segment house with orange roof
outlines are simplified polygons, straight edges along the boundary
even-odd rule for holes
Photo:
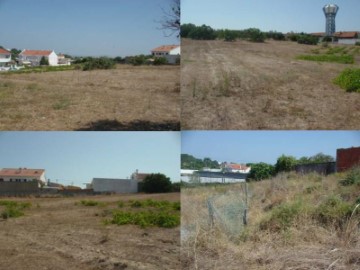
[[[251,169],[251,167],[245,166],[247,165],[232,163],[228,163],[226,162],[221,165],[223,171],[235,173],[249,173]]]
[[[335,32],[333,35],[333,37],[338,44],[344,44],[353,45],[357,42],[360,42],[360,32],[354,31],[341,31],[339,32]],[[326,33],[324,32],[319,32],[317,33],[311,33],[311,35],[320,38],[320,41],[324,39],[326,37]]]
[[[39,66],[41,58],[44,57],[48,60],[50,66],[57,66],[58,64],[58,58],[57,54],[53,51],[49,50],[29,50],[25,49],[19,54],[18,59],[19,63],[21,64],[35,66]]]
[[[157,57],[162,57],[166,58],[169,64],[176,64],[178,60],[179,61],[181,53],[180,46],[181,45],[165,45],[158,47],[151,50],[151,52],[152,56]]]
[[[31,182],[35,181],[38,182],[39,187],[44,185],[46,184],[45,171],[44,169],[37,169],[17,168],[4,168],[0,170],[0,182]]]
[[[8,63],[11,62],[11,52],[5,49],[1,48],[0,49],[0,67],[3,66],[4,66]]]

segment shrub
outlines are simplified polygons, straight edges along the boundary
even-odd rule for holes
[[[316,220],[322,224],[326,225],[330,225],[334,224],[338,226],[342,226],[350,216],[352,212],[352,208],[351,204],[343,201],[337,196],[330,196],[316,208],[313,214]]]
[[[154,60],[153,64],[156,65],[164,65],[168,63],[167,59],[164,57],[156,57]]]
[[[275,165],[275,169],[276,173],[283,172],[288,172],[294,169],[294,168],[297,163],[297,162],[296,158],[292,156],[288,156],[282,155],[277,159],[277,163]]]
[[[262,221],[260,223],[260,229],[265,230],[276,231],[280,231],[287,230],[293,223],[296,217],[300,214],[303,209],[303,204],[299,201],[298,201],[294,203],[285,203],[280,205],[276,207],[270,212],[270,216]]]
[[[355,44],[356,46],[360,46],[360,42],[356,42]]]
[[[42,56],[39,64],[42,65],[47,65],[48,67],[49,63],[48,59],[43,56]]]
[[[360,185],[360,166],[358,166],[353,168],[347,173],[347,174],[345,179],[341,181],[340,180],[340,184],[344,186],[348,186],[356,184],[356,185]]]
[[[337,85],[349,92],[360,92],[360,69],[354,69],[348,68],[343,71],[337,78],[335,78],[333,82]]]
[[[248,176],[250,180],[260,181],[258,180],[260,180],[269,178],[274,175],[274,166],[272,165],[261,162],[261,163],[252,164],[251,166],[251,170],[249,176]]]
[[[224,40],[227,41],[235,41],[237,37],[236,33],[237,32],[233,31],[226,29],[224,32]]]
[[[297,42],[300,44],[313,45],[317,45],[318,41],[318,38],[310,35],[299,35],[297,38]]]
[[[172,187],[172,185],[170,179],[163,174],[157,173],[158,174],[153,174],[146,176],[142,183],[142,188],[144,192],[149,193],[161,193],[170,192]]]
[[[248,31],[249,39],[250,41],[255,42],[264,42],[265,40],[265,34],[258,29],[256,28],[251,28],[246,31]]]
[[[111,69],[115,67],[115,63],[112,59],[104,57],[100,57],[102,58],[88,58],[84,64],[83,65],[82,69],[83,71],[87,71],[97,69]]]

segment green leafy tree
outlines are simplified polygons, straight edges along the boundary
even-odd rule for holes
[[[42,56],[40,61],[40,65],[49,65],[48,59],[43,56]]]
[[[257,181],[269,178],[274,175],[274,172],[275,170],[273,165],[261,162],[259,163],[254,163],[251,165],[251,169],[248,178],[251,180]]]
[[[275,165],[275,169],[276,173],[281,172],[288,172],[294,169],[294,168],[297,163],[297,162],[296,158],[292,156],[288,156],[282,155],[277,159],[277,163]]]
[[[225,29],[224,32],[224,40],[227,41],[235,41],[237,37],[237,36],[236,32],[231,30]]]
[[[333,162],[335,161],[333,157],[329,155],[326,155],[322,153],[319,153],[315,155],[310,157],[302,157],[298,160],[298,164],[303,164],[318,163]]]
[[[170,180],[171,179],[167,177],[163,174],[157,173],[158,174],[153,174],[146,176],[142,183],[142,190],[147,193],[163,193],[170,192],[172,189],[172,184]]]
[[[256,28],[251,28],[249,29],[248,30],[249,40],[253,42],[264,42],[265,40],[265,34],[258,29]]]
[[[189,23],[187,24],[185,24],[181,25],[180,34],[181,37],[183,38],[187,38],[189,37],[189,33],[195,29],[196,29],[196,25]]]
[[[17,48],[12,48],[10,52],[11,52],[11,57],[14,61],[16,59],[21,51],[22,50],[15,49]]]
[[[216,33],[214,29],[209,26],[205,25],[201,25],[203,26],[199,26],[192,30],[188,35],[191,39],[200,40],[213,40],[217,38]]]

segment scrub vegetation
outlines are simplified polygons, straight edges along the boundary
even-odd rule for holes
[[[182,193],[182,206],[183,210],[182,221],[182,263],[183,269],[213,269],[225,264],[230,269],[360,269],[360,179],[359,168],[355,168],[349,171],[325,176],[313,173],[305,175],[298,175],[293,172],[284,172],[265,180],[249,183],[249,197],[248,225],[235,237],[229,238],[215,218],[214,227],[208,226],[209,214],[206,204],[208,198],[217,194],[221,194],[230,190],[240,190],[236,184],[231,186],[224,186],[225,191],[215,187],[183,188]]]

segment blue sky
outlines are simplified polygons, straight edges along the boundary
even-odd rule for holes
[[[220,162],[237,162],[241,163],[264,162],[272,164],[276,163],[277,158],[283,154],[295,156],[297,158],[304,156],[311,156],[321,152],[330,156],[336,157],[336,149],[341,148],[360,147],[360,131],[182,131],[182,140],[181,153],[186,154],[190,154],[198,158],[209,157]]]
[[[148,173],[162,173],[171,178],[175,182],[179,180],[180,164],[180,132],[0,132],[0,168],[17,168],[21,167],[41,169],[46,169],[46,177],[63,184],[74,184],[84,188],[83,183],[90,182],[92,178],[97,177],[119,178],[126,179],[137,169],[141,172]]]
[[[325,18],[322,9],[325,4],[334,3],[340,7],[336,19],[336,31],[360,31],[360,17],[359,13],[360,7],[360,0],[259,0],[215,0],[211,1],[205,0],[182,0],[182,23],[193,23],[197,25],[206,24],[211,26],[216,29],[228,28],[229,29],[243,29],[255,27],[265,31],[275,30],[283,32],[325,32]]]
[[[0,44],[6,48],[31,49],[49,49],[58,52],[74,55],[109,56],[123,56],[141,54],[150,54],[150,50],[161,45],[170,44],[179,44],[177,36],[165,37],[164,32],[160,28],[159,22],[164,14],[162,9],[169,10],[171,6],[172,0],[0,0]]]

